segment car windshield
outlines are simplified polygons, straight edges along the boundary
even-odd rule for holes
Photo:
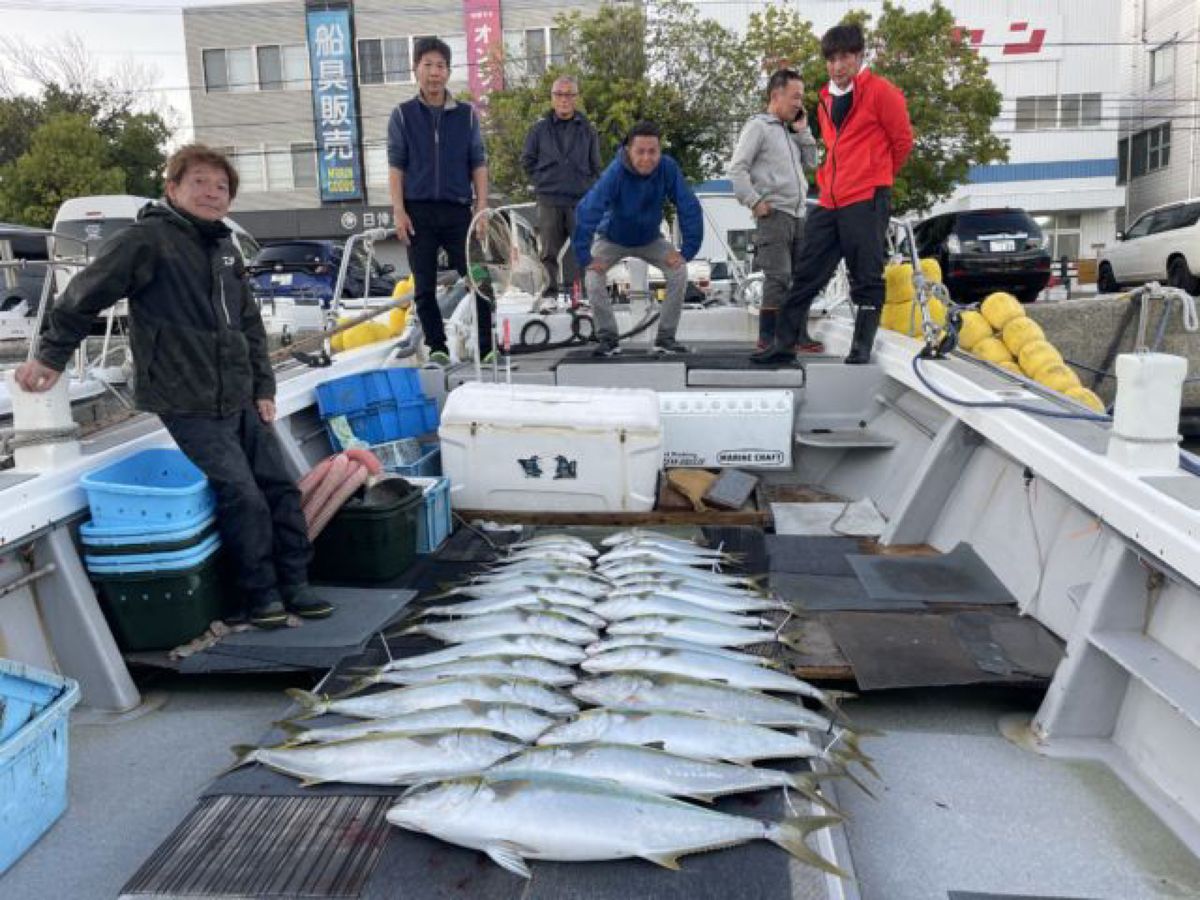
[[[273,245],[262,248],[254,259],[252,265],[257,266],[271,266],[277,264],[300,264],[327,263],[329,259],[328,249],[323,245],[311,243],[294,243]]]
[[[59,237],[56,243],[55,253],[57,257],[93,256],[102,240],[123,230],[134,222],[133,218],[88,218],[90,219],[59,221],[54,228]]]
[[[1023,235],[1036,238],[1041,236],[1041,230],[1028,214],[1020,210],[997,210],[993,211],[977,211],[959,216],[954,230],[961,240],[976,240],[992,235]]]

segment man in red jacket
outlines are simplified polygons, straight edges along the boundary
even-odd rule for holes
[[[846,259],[851,285],[851,297],[858,308],[848,364],[868,363],[884,297],[885,238],[891,210],[891,186],[913,147],[913,137],[904,97],[894,85],[863,67],[864,39],[860,26],[851,24],[834,26],[822,37],[822,52],[831,81],[820,92],[818,119],[827,154],[818,172],[819,207],[809,216],[802,261],[794,272],[790,290],[779,312],[775,342],[750,356],[752,361],[763,364],[795,364],[797,344],[813,344],[806,329],[811,303],[833,275],[840,260]]]

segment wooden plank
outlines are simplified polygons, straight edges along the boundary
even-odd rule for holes
[[[490,510],[457,509],[455,513],[468,521],[483,519],[500,522],[539,525],[617,526],[621,527],[667,525],[740,525],[765,527],[770,521],[769,513],[761,510],[716,511],[662,510],[639,512],[606,511],[602,512],[501,511]]]
[[[849,662],[841,652],[830,631],[820,616],[810,615],[801,615],[794,618],[784,632],[789,641],[788,663],[797,676],[809,681],[830,680],[845,681],[854,679],[854,672]]]

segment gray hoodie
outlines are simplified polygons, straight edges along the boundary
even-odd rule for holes
[[[773,207],[797,217],[804,217],[807,185],[803,170],[816,168],[816,140],[807,126],[795,134],[779,117],[769,113],[759,113],[752,117],[742,129],[730,166],[729,172],[734,192],[739,202],[751,209],[763,199]]]

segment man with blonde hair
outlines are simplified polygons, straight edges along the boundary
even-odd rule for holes
[[[135,365],[134,397],[140,409],[158,414],[179,447],[206,475],[217,496],[218,526],[225,550],[233,559],[249,622],[264,628],[286,625],[288,611],[310,618],[327,617],[334,609],[307,585],[307,567],[311,554],[299,491],[286,469],[282,451],[270,426],[275,417],[275,381],[268,355],[266,332],[246,279],[245,267],[223,220],[238,189],[238,173],[222,153],[194,143],[180,148],[167,163],[165,201],[144,206],[133,225],[104,241],[91,265],[75,276],[49,312],[36,358],[19,367],[14,378],[23,390],[50,390],[101,312],[125,297],[129,299],[130,343]]]

